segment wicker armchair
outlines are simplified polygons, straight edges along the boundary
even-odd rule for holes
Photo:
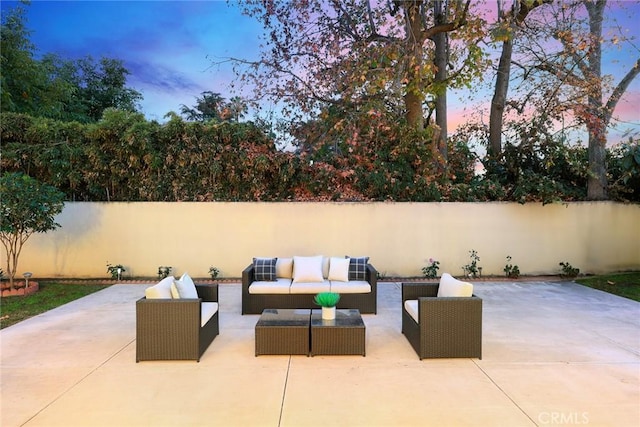
[[[201,327],[201,302],[218,302],[218,284],[196,285],[199,299],[148,299],[144,297],[136,301],[136,326],[137,330],[136,353],[136,361],[155,360],[195,360],[199,362],[200,358],[213,340],[219,333],[219,310],[209,319],[205,325]]]
[[[470,297],[437,297],[439,284],[427,283],[402,283],[402,331],[420,358],[481,358],[482,352],[482,299],[474,295]],[[405,309],[406,300],[418,300],[418,311],[419,323]]]

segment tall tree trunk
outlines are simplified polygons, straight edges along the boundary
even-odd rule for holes
[[[489,141],[488,154],[490,159],[497,160],[501,157],[502,141],[503,118],[509,84],[511,64],[513,48],[513,38],[511,34],[508,39],[503,42],[501,55],[498,67],[495,87],[490,109],[489,128]]]
[[[584,2],[589,15],[590,35],[590,45],[588,58],[589,74],[588,79],[589,87],[587,111],[588,116],[586,121],[589,135],[589,143],[588,147],[589,157],[587,188],[587,198],[593,200],[603,200],[607,198],[606,136],[605,112],[603,108],[603,100],[601,70],[601,62],[602,46],[601,42],[603,13],[607,0],[598,0],[594,3]]]
[[[490,158],[496,160],[500,158],[502,147],[502,134],[504,114],[509,85],[513,47],[513,43],[519,25],[523,23],[529,13],[534,9],[546,3],[551,3],[552,0],[537,0],[530,2],[514,1],[510,12],[504,13],[502,6],[502,1],[498,0],[499,19],[502,21],[507,21],[509,33],[503,43],[500,59],[497,72],[496,83],[490,109],[489,140],[488,154]]]
[[[422,103],[424,99],[422,89],[423,45],[426,38],[423,31],[423,25],[420,12],[421,1],[403,2],[407,25],[406,32],[406,39],[408,56],[406,65],[408,82],[405,97],[406,118],[409,127],[419,131],[424,130],[424,119]]]
[[[441,158],[442,164],[446,166],[448,157],[447,142],[448,129],[447,124],[447,69],[449,57],[448,52],[448,40],[446,32],[441,32],[434,35],[433,39],[435,46],[435,60],[434,62],[436,67],[435,84],[441,88],[436,97],[435,107],[436,117],[436,123],[440,129],[439,136],[436,142]],[[436,26],[446,23],[446,18],[443,12],[443,0],[436,0],[434,3],[434,17]]]

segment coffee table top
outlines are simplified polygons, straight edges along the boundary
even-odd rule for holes
[[[310,309],[265,309],[257,322],[256,327],[273,326],[308,326],[310,321]]]
[[[311,311],[311,326],[314,327],[364,327],[364,323],[359,310],[357,309],[337,309],[335,319],[329,320],[323,320],[320,308]]]

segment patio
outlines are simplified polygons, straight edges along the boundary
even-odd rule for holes
[[[536,426],[553,425],[640,426],[640,303],[567,282],[476,282],[474,292],[484,300],[483,359],[433,359],[420,361],[401,331],[400,283],[382,282],[378,288],[378,315],[362,315],[366,324],[366,356],[254,356],[254,327],[259,315],[240,315],[240,284],[220,284],[220,333],[199,362],[135,362],[135,301],[143,295],[146,285],[116,285],[1,331],[1,426],[23,426],[359,426]]]

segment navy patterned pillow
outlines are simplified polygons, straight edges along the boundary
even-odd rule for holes
[[[366,280],[366,266],[369,260],[369,257],[361,257],[351,258],[347,256],[346,258],[350,258],[348,277],[349,280],[355,280],[362,281]]]
[[[276,281],[276,266],[277,258],[253,258],[254,272],[254,281]]]

